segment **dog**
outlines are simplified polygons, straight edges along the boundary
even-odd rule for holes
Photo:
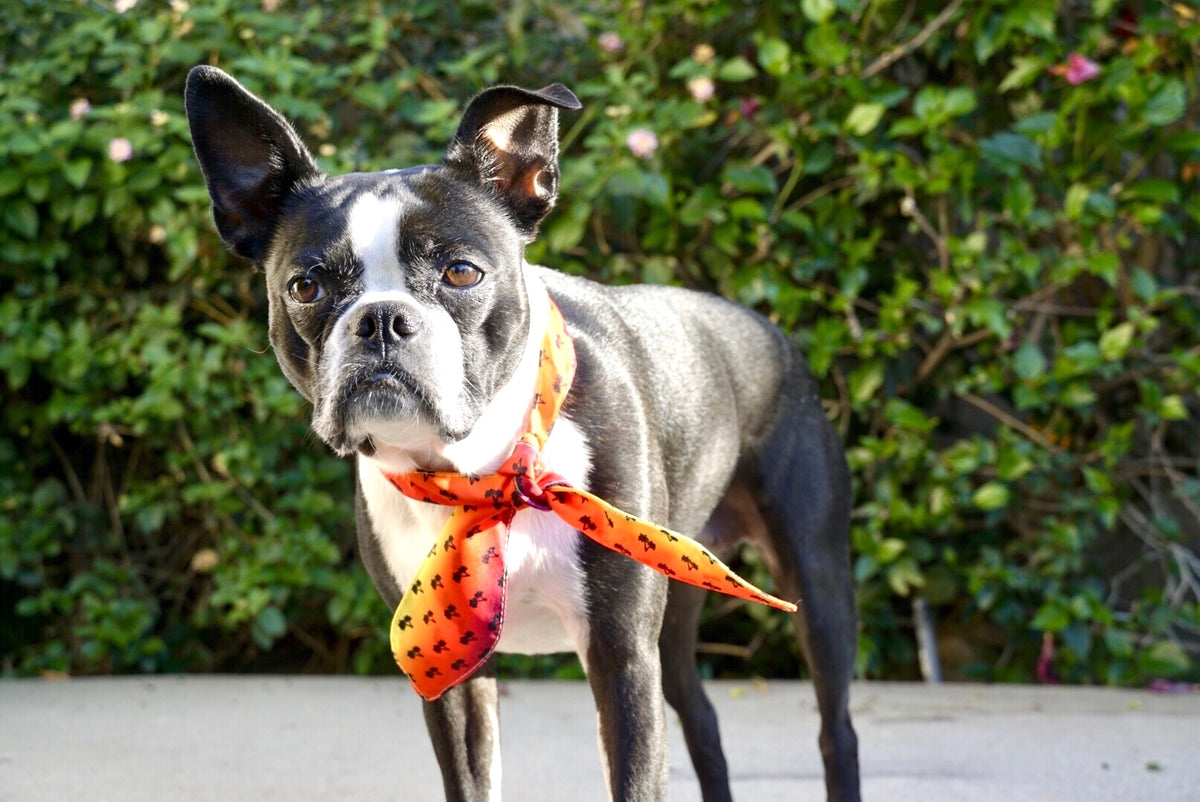
[[[822,408],[819,390],[802,356],[788,337],[760,316],[723,298],[662,286],[611,287],[528,264],[523,253],[558,197],[558,111],[581,108],[574,94],[558,83],[536,91],[506,85],[486,89],[470,100],[441,164],[330,177],[323,174],[290,123],[215,66],[197,66],[188,75],[185,103],[194,148],[209,191],[217,230],[232,252],[251,261],[265,274],[271,343],[283,373],[312,406],[312,431],[337,454],[356,461],[356,515],[360,557],[389,608],[427,588],[415,579],[455,514],[451,507],[399,493],[397,476],[429,481],[451,474],[471,484],[508,466],[514,499],[498,516],[506,531],[503,626],[493,617],[494,651],[524,653],[577,652],[594,696],[608,792],[616,800],[663,800],[667,790],[666,701],[677,711],[706,802],[732,798],[715,715],[695,664],[698,619],[707,590],[662,575],[595,541],[527,495],[563,500],[578,487],[634,518],[693,536],[715,554],[728,554],[743,540],[758,547],[781,594],[801,600],[793,619],[817,697],[828,800],[859,800],[857,740],[847,707],[858,633],[848,542],[851,484],[843,449]],[[426,720],[449,800],[499,800],[498,694],[493,662],[485,651],[477,667],[423,704]],[[511,458],[532,409],[551,315],[562,316],[575,353],[571,385],[537,459],[556,479],[535,488]],[[483,564],[459,564],[453,582]],[[415,622],[398,615],[399,630]]]

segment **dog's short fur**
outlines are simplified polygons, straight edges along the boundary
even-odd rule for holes
[[[381,470],[435,469],[490,473],[508,456],[530,404],[548,295],[562,308],[579,357],[577,378],[543,455],[547,468],[629,512],[695,536],[722,554],[748,538],[761,550],[783,596],[803,600],[794,622],[812,673],[822,720],[820,739],[830,799],[857,800],[859,795],[856,737],[847,710],[856,643],[856,618],[847,540],[851,484],[839,441],[823,415],[817,386],[791,341],[759,316],[714,297],[663,287],[610,288],[526,264],[523,251],[557,198],[557,110],[579,108],[575,95],[557,84],[535,92],[507,86],[485,90],[470,103],[441,165],[325,177],[288,122],[218,69],[198,66],[189,76],[185,99],[195,149],[209,187],[218,231],[234,252],[254,261],[264,271],[270,305],[270,335],[281,369],[313,407],[313,429],[335,452],[357,459],[359,544],[364,563],[387,604],[393,608],[447,516],[449,509],[408,500],[382,479]],[[663,695],[680,716],[705,801],[729,799],[728,777],[714,715],[694,663],[697,624],[705,592],[666,578],[588,540],[551,516],[523,509],[514,519],[508,556],[510,604],[499,650],[529,653],[577,650],[593,689],[610,792],[617,800],[662,800],[668,783]],[[424,708],[449,800],[500,799],[496,683],[490,666]]]

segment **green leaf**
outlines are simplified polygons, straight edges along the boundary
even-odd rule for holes
[[[743,82],[756,77],[757,71],[753,65],[743,57],[737,56],[725,62],[718,71],[717,76],[722,81],[733,83]]]
[[[1128,632],[1109,627],[1103,631],[1103,639],[1106,647],[1113,656],[1119,658],[1127,658],[1132,656],[1134,652],[1134,641]]]
[[[852,55],[851,47],[842,40],[841,28],[832,24],[817,24],[804,35],[804,45],[805,51],[814,62],[824,67],[835,69],[845,64]]]
[[[888,585],[896,595],[907,597],[913,589],[923,587],[924,583],[924,578],[916,562],[910,557],[905,557],[890,565],[885,570],[885,575]]]
[[[721,174],[722,181],[730,184],[739,191],[755,194],[767,194],[774,195],[778,190],[778,185],[774,174],[766,167],[762,165],[752,165],[732,163],[723,170]]]
[[[801,9],[803,13],[810,21],[819,25],[828,21],[836,11],[836,7],[833,0],[801,0]]]
[[[1034,463],[1025,456],[1013,448],[1009,448],[1002,451],[997,461],[996,467],[997,475],[1000,479],[1006,482],[1016,481],[1031,471],[1035,467]]]
[[[905,541],[898,538],[884,538],[878,545],[875,556],[880,564],[887,564],[896,560],[906,549],[906,545]]]
[[[1083,472],[1085,483],[1088,488],[1093,494],[1098,495],[1111,494],[1113,490],[1112,476],[1106,471],[1090,467],[1084,467]]]
[[[1145,122],[1153,126],[1166,126],[1181,118],[1186,110],[1187,104],[1186,90],[1182,81],[1177,78],[1173,78],[1160,90],[1149,99],[1142,110],[1142,117]]]
[[[826,171],[834,164],[837,154],[832,144],[827,141],[821,141],[810,150],[804,153],[803,174],[808,175],[817,175]]]
[[[1015,132],[1023,134],[1040,134],[1050,132],[1058,122],[1058,114],[1052,111],[1034,113],[1017,121],[1012,127]]]
[[[1189,419],[1188,409],[1184,400],[1180,395],[1172,394],[1163,397],[1159,404],[1158,413],[1164,420],[1180,421]]]
[[[921,121],[915,117],[903,117],[888,128],[888,135],[893,138],[911,136],[924,131],[927,126]]]
[[[1018,377],[1028,381],[1040,377],[1046,373],[1047,361],[1040,347],[1026,340],[1017,350],[1014,355],[1013,368]]]
[[[913,113],[920,121],[929,122],[935,119],[937,111],[941,108],[945,92],[941,87],[934,85],[926,85],[918,92],[913,103]]]
[[[37,236],[39,229],[39,220],[37,211],[33,204],[23,198],[18,200],[6,202],[4,206],[3,216],[8,228],[28,240],[34,240]]]
[[[96,195],[88,193],[76,196],[72,209],[70,225],[72,231],[76,231],[94,219],[97,213],[99,202]]]
[[[1138,655],[1137,661],[1142,672],[1150,676],[1171,677],[1181,674],[1189,670],[1191,664],[1187,655],[1179,645],[1169,640],[1161,640]]]
[[[0,169],[0,198],[14,193],[21,188],[23,181],[23,175],[20,170],[13,168],[8,168],[4,169]]]
[[[1072,220],[1079,220],[1085,211],[1087,202],[1091,194],[1091,190],[1086,185],[1079,183],[1073,183],[1067,191],[1064,202],[1064,210],[1068,218]]]
[[[92,166],[92,160],[84,158],[64,162],[62,166],[62,172],[68,184],[77,189],[82,188],[86,182],[91,172]]]
[[[977,507],[984,510],[992,510],[1004,508],[1009,504],[1010,493],[1007,486],[999,482],[989,481],[978,488],[972,495],[971,501]]]
[[[1163,179],[1145,179],[1128,186],[1120,195],[1121,201],[1139,200],[1162,204],[1174,204],[1179,202],[1181,197],[1180,185],[1176,182]]]
[[[884,377],[883,365],[878,362],[873,362],[851,373],[848,383],[851,400],[857,405],[862,405],[873,399],[876,393],[882,385]]]
[[[1012,325],[1008,318],[1010,310],[1007,305],[995,298],[974,298],[963,307],[968,319],[975,325],[985,325],[997,334],[1000,338],[1005,339],[1011,334]]]
[[[1132,343],[1136,328],[1132,322],[1126,321],[1104,332],[1099,341],[1099,349],[1102,356],[1106,361],[1115,361],[1124,357]]]
[[[958,117],[969,113],[975,110],[977,106],[977,99],[974,91],[967,87],[954,87],[947,92],[944,100],[943,111],[948,117]]]
[[[787,42],[781,39],[773,37],[765,40],[758,45],[758,61],[760,65],[768,74],[778,77],[788,73],[790,69],[790,63],[791,49]]]
[[[844,121],[844,128],[855,136],[864,136],[874,130],[881,120],[886,109],[881,103],[859,103],[854,106]]]
[[[253,627],[253,632],[256,642],[263,646],[269,646],[272,642],[285,634],[288,627],[286,618],[281,610],[273,604],[262,609],[256,618]]]
[[[1014,89],[1022,88],[1030,84],[1045,72],[1045,63],[1039,58],[1035,56],[1016,56],[1013,60],[1013,66],[998,86],[999,92],[1004,93]]]
[[[1071,619],[1066,609],[1053,600],[1041,605],[1029,625],[1031,629],[1042,632],[1057,633],[1062,631],[1070,625]]]
[[[1012,5],[1011,9],[1005,16],[1005,22],[1012,26],[1020,29],[1031,36],[1045,40],[1053,40],[1056,36],[1056,9],[1054,3],[1040,2],[1024,2]]]
[[[1131,277],[1131,284],[1135,292],[1139,299],[1145,302],[1151,302],[1158,293],[1158,287],[1155,278],[1148,272],[1140,268],[1134,268]]]
[[[665,207],[669,194],[669,187],[666,179],[663,175],[633,166],[628,166],[613,175],[609,180],[606,186],[607,191],[614,195],[638,197],[657,207]]]
[[[35,203],[41,203],[46,200],[50,190],[50,183],[49,176],[43,174],[30,177],[26,183],[26,196]]]
[[[927,416],[921,409],[902,399],[894,398],[889,400],[885,407],[884,413],[887,420],[904,429],[926,433],[934,430],[938,424],[938,419]]]
[[[22,131],[18,131],[10,135],[7,145],[9,152],[24,156],[29,156],[37,153],[43,148],[38,139],[26,131]]]
[[[1093,640],[1091,632],[1087,625],[1080,622],[1074,622],[1061,631],[1059,635],[1064,645],[1069,649],[1082,661],[1086,661],[1091,652]]]
[[[1009,132],[1001,132],[980,142],[981,154],[984,159],[1008,175],[1014,175],[1023,167],[1041,171],[1043,165],[1040,147],[1026,136]]]
[[[1088,406],[1095,403],[1096,399],[1095,391],[1086,383],[1077,381],[1069,384],[1060,392],[1059,400],[1063,405],[1074,408]]]

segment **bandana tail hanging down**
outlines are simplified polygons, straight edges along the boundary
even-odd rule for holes
[[[480,477],[447,472],[415,472],[384,475],[400,492],[416,500],[456,507],[395,611],[390,629],[390,643],[397,663],[422,697],[430,701],[471,676],[489,657],[498,643],[504,622],[507,576],[504,558],[510,525],[516,512],[528,506],[555,515],[602,546],[632,558],[670,578],[794,613],[796,605],[765,593],[736,574],[701,544],[686,536],[632,516],[553,474],[542,473],[539,456],[569,388],[575,367],[574,347],[558,308],[551,301],[549,319],[540,354],[538,384],[527,430],[497,473]]]

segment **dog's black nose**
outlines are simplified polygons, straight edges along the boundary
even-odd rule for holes
[[[385,345],[398,344],[414,335],[418,329],[415,313],[392,304],[373,304],[360,312],[355,333],[364,340]]]

